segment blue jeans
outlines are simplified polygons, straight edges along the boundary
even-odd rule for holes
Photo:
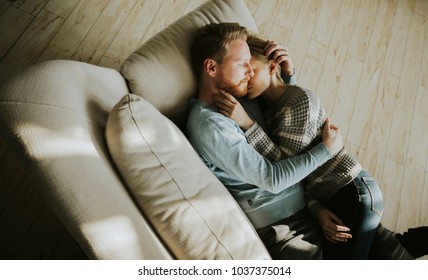
[[[341,218],[345,225],[351,229],[352,239],[345,243],[342,242],[335,244],[324,239],[323,259],[369,259],[369,252],[383,213],[383,198],[379,187],[375,180],[369,175],[367,171],[363,170],[358,175],[353,181],[339,190],[326,204],[327,208]]]

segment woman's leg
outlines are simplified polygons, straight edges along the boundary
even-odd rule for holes
[[[353,259],[367,259],[369,254],[370,248],[380,222],[383,212],[383,200],[380,188],[376,182],[366,171],[362,171],[356,179],[353,180],[358,189],[360,201],[359,205],[360,205],[358,213],[359,225],[356,226],[358,230],[353,238],[354,240],[354,246],[352,255]]]
[[[325,240],[324,251],[324,259],[368,259],[369,251],[383,212],[383,201],[380,189],[375,181],[366,171],[362,171],[352,182],[339,190],[327,203],[327,207],[343,220],[346,226],[350,227],[353,238],[347,242],[334,244]]]

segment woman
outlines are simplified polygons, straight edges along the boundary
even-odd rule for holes
[[[307,204],[313,215],[319,220],[325,236],[324,259],[367,259],[371,245],[383,211],[383,204],[381,192],[374,179],[361,167],[360,163],[343,149],[301,182],[307,192]],[[269,42],[254,36],[250,36],[247,41],[252,55],[251,62],[254,74],[249,83],[247,98],[252,99],[261,96],[265,108],[264,112],[269,134],[274,143],[261,143],[258,138],[249,134],[248,141],[260,153],[273,162],[285,157],[290,157],[303,153],[321,141],[321,134],[322,128],[327,119],[326,114],[318,98],[310,91],[297,86],[285,83],[281,76],[281,68],[279,63],[285,61],[282,71],[291,74],[293,70],[291,61],[285,49],[277,61],[279,53],[272,51],[275,47]],[[248,125],[240,124],[241,119],[234,119],[232,112],[235,106],[240,106],[236,99],[225,92],[217,103],[219,111],[235,120],[244,130]],[[337,228],[346,225],[351,231],[352,239],[334,239]],[[269,47],[272,54],[268,56],[264,55]],[[245,113],[246,124],[252,122]]]

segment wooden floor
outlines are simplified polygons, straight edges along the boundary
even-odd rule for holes
[[[401,232],[409,227],[428,224],[428,0],[289,0],[277,1],[245,0],[263,36],[281,42],[289,48],[297,70],[300,85],[316,91],[333,120],[340,128],[347,141],[347,147],[376,178],[384,194],[385,210],[383,222],[389,229]],[[38,62],[55,59],[77,60],[117,69],[130,53],[154,34],[206,0],[22,0],[16,1],[0,0],[0,83],[14,71]],[[0,166],[0,259],[83,258],[82,253],[31,184],[31,176],[22,171],[15,175],[8,172],[12,166],[19,165],[1,139],[0,156],[2,163],[7,162],[7,166]]]

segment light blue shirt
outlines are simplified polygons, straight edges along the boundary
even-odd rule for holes
[[[305,207],[305,203],[303,190],[299,182],[320,165],[327,161],[331,156],[325,145],[321,143],[303,155],[282,160],[278,162],[271,162],[259,154],[252,146],[248,144],[244,133],[234,121],[219,113],[214,106],[205,104],[196,99],[191,99],[190,103],[191,107],[187,123],[187,136],[202,160],[226,187],[241,207],[256,229],[273,223],[294,214]],[[255,104],[245,98],[246,101],[242,103],[251,116],[257,123],[262,121],[261,113],[250,113],[247,108]]]

